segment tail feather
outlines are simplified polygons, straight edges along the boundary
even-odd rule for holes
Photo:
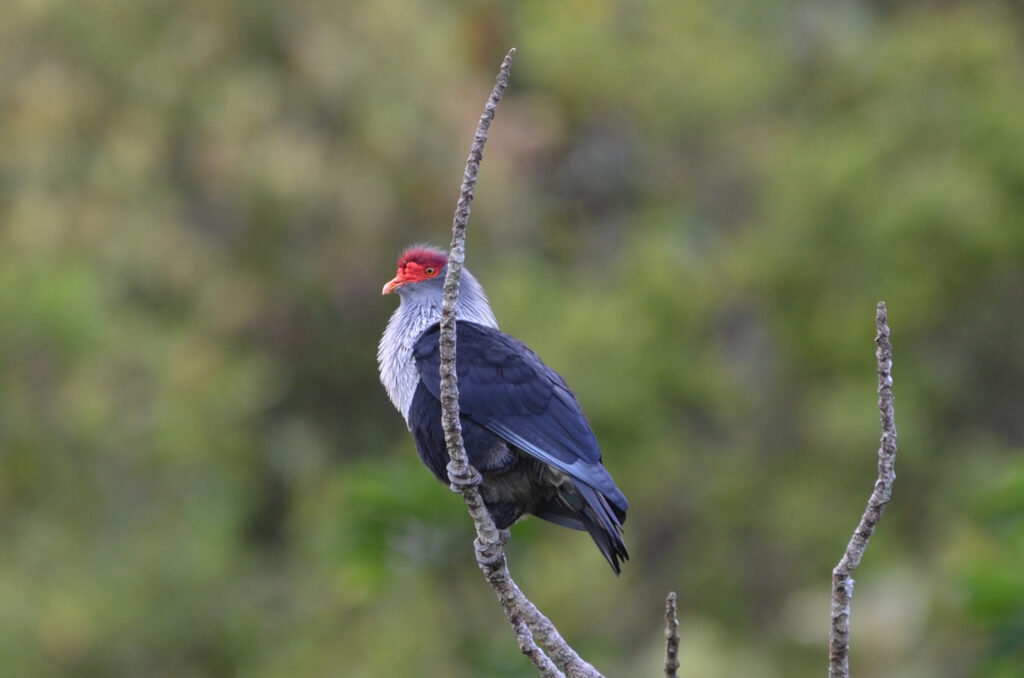
[[[620,574],[621,568],[620,563],[628,560],[629,556],[626,546],[621,536],[622,522],[603,495],[584,483],[578,481],[576,485],[586,504],[582,512],[584,526],[616,574]],[[626,518],[623,512],[622,519]]]
[[[602,494],[584,483],[576,481],[573,486],[562,488],[558,495],[558,500],[536,508],[531,512],[536,516],[553,523],[574,529],[587,531],[616,574],[621,574],[621,563],[629,559],[628,551],[621,534],[625,513],[610,504]]]
[[[590,520],[584,522],[586,529],[597,546],[610,565],[616,575],[621,574],[621,562],[628,560],[629,556],[625,545],[620,535],[616,532],[612,532],[605,529]]]

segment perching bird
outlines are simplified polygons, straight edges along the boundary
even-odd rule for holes
[[[498,528],[506,529],[527,512],[559,525],[588,532],[617,575],[628,554],[620,534],[629,504],[602,464],[599,446],[578,402],[562,377],[543,363],[537,355],[517,339],[500,332],[482,287],[468,270],[463,270],[456,309],[457,373],[462,432],[469,461],[482,474],[481,495]],[[397,275],[383,286],[382,294],[397,293],[401,302],[389,322],[379,344],[378,355],[381,382],[413,434],[419,456],[438,479],[447,484],[448,453],[441,424],[439,361],[439,327],[447,254],[428,246],[413,246],[399,257]]]

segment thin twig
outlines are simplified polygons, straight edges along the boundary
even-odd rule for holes
[[[455,366],[456,348],[455,306],[464,259],[466,230],[475,186],[489,127],[502,94],[508,83],[510,62],[516,49],[512,49],[503,61],[494,87],[481,116],[467,162],[453,222],[452,238],[445,281],[440,336],[442,423],[450,459],[448,473],[452,488],[463,495],[477,532],[475,547],[478,564],[495,592],[515,633],[521,650],[544,678],[564,678],[562,671],[573,677],[602,678],[600,674],[568,645],[555,628],[524,595],[510,576],[503,548],[503,537],[486,508],[479,491],[480,475],[469,463],[464,447],[459,416],[458,391]],[[536,636],[549,654],[537,647]]]
[[[666,678],[677,678],[677,672],[680,665],[678,660],[679,642],[680,644],[677,596],[676,592],[670,592],[666,599],[666,610],[665,614],[666,624],[665,634],[666,642],[666,651],[665,674]]]
[[[854,587],[853,572],[859,564],[870,539],[892,494],[892,487],[895,481],[896,431],[894,421],[892,382],[892,350],[885,302],[879,302],[876,314],[876,334],[879,407],[882,433],[878,455],[878,477],[866,508],[841,560],[833,571],[830,643],[830,678],[849,678],[849,628],[850,600]]]

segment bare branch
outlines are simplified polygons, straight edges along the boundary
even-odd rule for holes
[[[885,302],[879,302],[876,314],[876,334],[879,405],[882,433],[878,455],[878,477],[864,513],[848,544],[845,553],[833,572],[830,644],[830,678],[849,678],[849,626],[850,604],[854,586],[852,574],[859,564],[870,539],[892,494],[892,487],[895,481],[896,431],[894,421],[892,382],[892,350]]]
[[[448,473],[452,489],[462,494],[476,529],[475,547],[478,564],[495,592],[515,633],[520,648],[544,678],[563,678],[562,670],[572,677],[601,678],[601,674],[569,647],[552,623],[527,599],[510,576],[503,548],[507,535],[498,530],[485,506],[479,491],[481,476],[469,463],[464,447],[459,416],[458,391],[456,376],[456,338],[455,307],[464,259],[466,230],[475,186],[489,127],[502,94],[508,83],[513,48],[503,61],[494,87],[481,116],[467,162],[453,223],[453,232],[445,281],[440,336],[442,423],[450,459]],[[551,657],[538,647],[535,637],[539,639]]]
[[[677,599],[677,594],[671,591],[666,598],[666,611],[665,615],[666,623],[665,635],[666,639],[666,651],[665,674],[666,678],[677,678],[677,673],[679,666],[678,654],[680,641]]]

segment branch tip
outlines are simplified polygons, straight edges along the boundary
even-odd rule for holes
[[[677,594],[673,591],[668,594],[666,600],[666,610],[665,614],[666,624],[665,634],[666,640],[666,651],[665,674],[666,678],[677,678],[677,673],[679,666],[678,654],[680,641],[679,632]]]
[[[882,432],[878,454],[878,476],[862,517],[849,542],[842,558],[833,571],[830,640],[830,678],[849,678],[849,626],[850,602],[855,584],[852,574],[859,564],[892,493],[892,487],[895,480],[896,432],[894,417],[891,368],[892,360],[891,331],[887,324],[887,306],[882,300],[876,307],[876,351],[878,382],[878,402]]]

